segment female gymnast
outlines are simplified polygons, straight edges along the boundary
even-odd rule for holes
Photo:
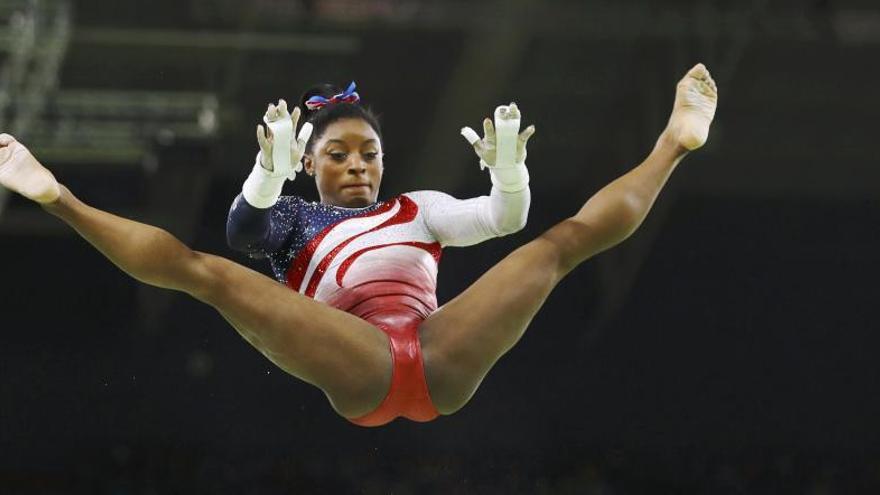
[[[353,87],[339,94],[325,87],[305,95],[306,122],[295,140],[292,136],[301,113],[298,107],[288,114],[285,101],[270,106],[264,119],[270,132],[258,125],[259,158],[230,211],[227,227],[228,241],[236,250],[269,258],[276,280],[221,257],[192,250],[162,229],[121,218],[82,203],[9,134],[0,134],[0,184],[42,205],[45,210],[63,220],[127,274],[149,285],[182,291],[212,306],[250,343],[284,371],[323,390],[336,412],[359,426],[378,426],[402,416],[421,422],[453,413],[466,404],[495,362],[515,344],[558,281],[583,261],[623,241],[638,228],[681,158],[705,143],[717,104],[717,88],[705,66],[696,64],[679,83],[671,116],[651,153],[641,164],[600,190],[578,211],[506,257],[461,294],[438,309],[435,293],[437,266],[442,246],[465,246],[522,229],[529,203],[526,143],[535,127],[519,132],[519,112],[514,104],[497,108],[494,123],[486,118],[482,140],[470,127],[461,130],[492,177],[491,195],[459,201],[439,191],[413,191],[385,201],[376,201],[383,171],[381,132],[374,116],[359,104]],[[312,203],[280,194],[283,183],[303,169],[315,179],[321,202]]]

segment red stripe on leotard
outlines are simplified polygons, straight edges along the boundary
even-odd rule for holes
[[[418,212],[418,207],[415,202],[404,196],[400,196],[398,200],[401,206],[400,210],[393,216],[381,224],[371,229],[356,235],[344,241],[332,249],[320,262],[314,271],[304,294],[308,297],[314,297],[318,286],[327,268],[335,257],[343,248],[356,239],[368,233],[374,232],[393,225],[411,222],[416,216]]]
[[[373,211],[341,220],[328,226],[316,235],[298,254],[291,264],[287,274],[287,286],[296,291],[298,291],[304,279],[308,267],[312,259],[317,248],[329,232],[342,223],[349,220],[371,217],[387,212],[393,208],[395,201],[388,201],[379,208]]]

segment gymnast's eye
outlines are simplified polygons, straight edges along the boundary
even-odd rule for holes
[[[334,161],[341,162],[345,161],[347,157],[347,153],[339,152],[330,152],[329,154]]]
[[[364,156],[365,160],[370,161],[374,161],[378,156],[378,152],[369,152],[364,154]]]

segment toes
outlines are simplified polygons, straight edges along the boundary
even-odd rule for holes
[[[715,92],[709,83],[704,81],[693,81],[684,85],[683,88],[686,91],[696,96],[705,97],[709,97],[711,98],[716,96]]]
[[[715,92],[717,92],[717,84],[711,76],[709,76],[707,81],[711,89]]]
[[[706,82],[702,82],[700,85],[700,92],[705,95],[710,96],[712,96],[716,93],[710,84]]]
[[[688,71],[684,78],[682,79],[681,84],[688,86],[690,86],[690,81],[695,80],[699,84],[706,84],[712,91],[717,91],[717,87],[713,81],[710,73],[704,64],[698,63]]]
[[[3,133],[4,134],[0,134],[0,146],[7,146],[15,142],[15,138],[9,134]]]
[[[709,75],[708,70],[704,64],[698,63],[688,71],[687,75],[699,79],[703,79]]]
[[[709,77],[705,80],[701,80],[697,83],[698,85],[698,90],[703,94],[709,96],[713,96],[717,95],[717,86],[715,82]]]
[[[717,96],[717,85],[706,67],[701,63],[694,66],[678,84],[678,91],[690,91],[708,96]]]

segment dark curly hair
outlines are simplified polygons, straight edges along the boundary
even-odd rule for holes
[[[323,83],[314,86],[306,91],[300,98],[300,106],[304,120],[313,124],[313,134],[306,147],[306,153],[311,153],[313,144],[319,139],[329,125],[339,120],[353,118],[360,119],[368,123],[375,131],[382,142],[382,134],[378,116],[369,108],[356,103],[340,103],[329,105],[317,110],[309,110],[305,103],[311,97],[317,95],[328,98],[343,92],[342,88],[331,84]]]

